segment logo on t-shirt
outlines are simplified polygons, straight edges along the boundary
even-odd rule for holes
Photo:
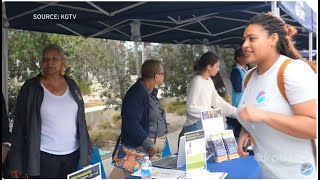
[[[260,91],[262,92],[259,92],[256,98],[256,101],[259,103],[261,103],[265,100],[266,94],[264,91]]]
[[[304,175],[310,175],[313,171],[313,166],[309,163],[303,163],[300,168],[301,173]]]

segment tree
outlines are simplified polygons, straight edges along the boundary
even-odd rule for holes
[[[136,74],[135,62],[134,53],[131,47],[125,46],[125,42],[111,40],[99,39],[88,39],[81,43],[75,48],[75,52],[74,56],[83,62],[81,64],[74,62],[75,64],[71,65],[76,69],[81,70],[74,73],[75,76],[79,79],[86,79],[87,82],[92,80],[96,80],[101,83],[101,85],[103,88],[102,97],[106,97],[106,105],[110,107],[118,107],[121,103],[126,91],[133,82],[132,76]]]
[[[193,69],[194,62],[203,54],[203,46],[195,45],[171,45],[167,44],[165,45],[161,45],[159,53],[164,65],[166,73],[165,81],[165,85],[163,88],[164,93],[162,94],[166,97],[185,97],[187,89],[188,84],[193,76],[194,76]]]

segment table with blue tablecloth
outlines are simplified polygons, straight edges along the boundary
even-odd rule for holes
[[[212,161],[208,161],[207,164],[207,169],[211,172],[227,172],[228,174],[225,179],[258,179],[260,176],[260,169],[254,157],[254,156],[249,155],[251,156],[236,158],[238,159],[229,160],[217,163]],[[130,176],[126,178],[129,179],[140,179],[140,177],[132,176]],[[182,167],[183,170],[186,167]]]

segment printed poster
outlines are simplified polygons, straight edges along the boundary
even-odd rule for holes
[[[205,130],[206,142],[206,159],[208,160],[211,158],[215,158],[215,154],[213,141],[212,141],[210,136],[213,134],[218,133],[225,131],[224,121],[222,115],[222,110],[220,109],[213,109],[209,110],[203,111],[201,113],[201,119],[204,132]]]
[[[186,158],[186,168],[187,176],[190,177],[196,177],[203,173],[203,172],[206,168],[206,143],[204,130],[198,130],[200,131],[195,131],[187,133],[185,133],[186,140],[185,144]]]

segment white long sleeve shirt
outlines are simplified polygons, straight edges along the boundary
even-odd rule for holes
[[[187,100],[186,104],[187,118],[186,122],[184,126],[188,126],[197,122],[202,119],[201,118],[201,111],[209,110],[213,108],[221,108],[222,112],[224,116],[234,116],[235,118],[236,111],[236,107],[231,106],[231,105],[224,100],[218,93],[211,78],[206,79],[208,80],[203,79],[200,75],[196,75],[191,81],[188,87],[187,92]]]

